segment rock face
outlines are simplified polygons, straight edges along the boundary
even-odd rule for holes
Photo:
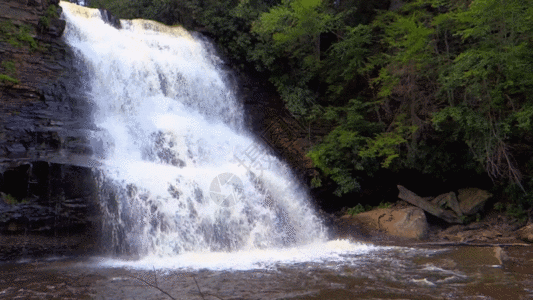
[[[447,206],[451,209],[460,217],[464,214],[463,213],[460,208],[457,198],[454,192],[450,192],[448,193],[439,195],[434,199],[430,202],[440,207]]]
[[[252,70],[247,73],[234,69],[235,78],[234,85],[239,97],[243,101],[245,113],[245,122],[248,128],[257,134],[260,139],[264,141],[266,147],[272,150],[280,157],[286,161],[300,178],[301,182],[309,182],[312,177],[318,174],[314,167],[310,158],[306,155],[315,141],[313,137],[322,136],[329,131],[327,127],[316,124],[308,128],[304,127],[284,106],[283,102],[273,85]]]
[[[4,39],[0,39],[1,68],[0,73],[5,73],[18,80],[18,84],[0,83],[0,172],[33,161],[49,161],[69,163],[68,155],[91,155],[92,151],[87,137],[93,123],[90,118],[91,108],[85,96],[79,92],[83,84],[76,74],[83,71],[83,66],[76,61],[70,48],[55,36],[56,32],[52,25],[48,28],[54,32],[37,33],[39,15],[43,14],[48,4],[43,1],[41,6],[25,5],[25,1],[0,2],[0,19],[13,25],[14,35],[19,35],[24,26],[33,30],[33,46],[22,43],[14,45]],[[5,66],[11,64],[11,69],[7,70]],[[51,19],[50,24],[55,22]]]
[[[402,186],[398,185],[399,194],[398,197],[403,200],[422,209],[427,212],[450,223],[462,224],[464,220],[464,215],[469,216],[478,213],[484,206],[487,200],[493,196],[489,192],[475,188],[468,188],[459,190],[459,195],[457,198],[454,192],[442,194],[434,198],[431,197],[423,198]]]
[[[533,243],[533,224],[529,224],[529,225],[522,228],[517,232],[518,234],[518,238],[526,242]]]
[[[484,206],[486,202],[493,195],[486,191],[480,189],[474,188],[467,188],[459,190],[458,197],[460,207],[462,212],[466,215],[472,215],[478,213]]]
[[[112,15],[108,10],[104,9],[99,9],[100,12],[104,21],[117,29],[121,29],[122,27],[122,26],[119,19]]]
[[[65,21],[57,18],[55,13],[62,13],[57,0],[2,0],[0,6],[0,75],[14,80],[0,80],[0,193],[0,233],[11,236],[33,234],[61,236],[77,233],[88,233],[95,228],[98,208],[95,195],[95,183],[91,168],[96,162],[91,158],[93,151],[88,138],[90,132],[95,130],[91,118],[91,107],[82,90],[84,84],[78,75],[85,67],[76,60],[70,48],[62,41],[61,36],[65,28]],[[0,253],[4,246],[3,241],[8,239],[0,239]]]
[[[374,230],[379,230],[384,232],[389,235],[402,238],[415,239],[422,239],[426,238],[429,230],[424,212],[420,208],[414,207],[408,207],[397,209],[392,208],[382,209],[377,209],[352,216],[348,216],[342,217],[367,228],[371,231]]]

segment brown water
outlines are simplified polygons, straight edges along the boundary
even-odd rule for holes
[[[205,270],[187,271],[137,270],[122,268],[103,268],[97,266],[98,261],[94,258],[74,258],[52,259],[5,264],[0,265],[0,299],[225,299],[415,299],[533,299],[533,252],[527,247],[506,247],[500,261],[496,256],[494,247],[462,247],[428,248],[397,247],[387,250],[380,250],[372,254],[346,257],[346,263],[331,262],[278,265],[267,270],[231,271],[219,271]]]

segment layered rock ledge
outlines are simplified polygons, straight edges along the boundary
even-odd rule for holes
[[[65,247],[63,254],[79,247],[80,243],[91,245],[92,233],[97,225],[98,206],[96,200],[95,180],[92,168],[96,163],[92,158],[93,152],[88,136],[95,129],[91,119],[91,104],[82,92],[84,85],[79,74],[84,71],[83,64],[76,60],[73,52],[61,38],[66,21],[59,19],[61,12],[58,0],[3,0],[0,5],[0,96],[0,260],[35,252],[50,252],[50,248],[44,247],[35,239],[27,239],[33,235],[52,237]],[[81,236],[78,242],[67,241],[68,237]]]

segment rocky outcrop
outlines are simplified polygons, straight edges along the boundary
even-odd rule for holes
[[[429,202],[440,207],[448,207],[459,217],[463,216],[463,212],[462,212],[456,196],[454,192],[450,192],[448,193],[439,195]]]
[[[464,216],[470,216],[479,212],[484,206],[486,202],[493,195],[488,192],[480,189],[474,188],[460,189],[458,198],[454,192],[442,194],[434,198],[433,197],[423,198],[402,186],[398,185],[399,194],[398,198],[418,207],[431,214],[450,223],[462,224],[464,221]]]
[[[435,203],[431,202],[430,199],[425,199],[419,196],[411,191],[400,185],[398,185],[399,193],[398,198],[402,199],[409,203],[418,207],[429,213],[450,223],[462,223],[462,221],[453,211],[445,209],[442,205],[441,201],[439,200]],[[446,197],[440,197],[444,199]]]
[[[467,188],[465,189],[460,189],[458,195],[459,205],[462,212],[466,215],[472,215],[478,213],[484,206],[487,200],[492,197],[492,194],[486,191],[480,189],[474,188]]]
[[[391,208],[377,209],[352,216],[348,215],[341,217],[346,222],[359,225],[356,227],[364,227],[363,232],[381,231],[390,236],[411,239],[423,239],[427,237],[428,233],[428,224],[424,213],[420,208],[414,207],[408,207],[404,208]]]
[[[18,233],[56,233],[71,230],[90,228],[97,215],[96,204],[97,191],[94,177],[91,169],[83,167],[45,162],[33,162],[28,165],[23,165],[3,173],[4,181],[4,190],[10,193],[0,192],[0,233],[7,233],[11,234]]]
[[[84,66],[76,60],[72,51],[61,39],[66,22],[57,18],[62,13],[57,0],[7,0],[0,3],[0,76],[0,120],[0,205],[0,234],[16,235],[37,234],[58,236],[90,231],[94,229],[97,208],[94,190],[95,185],[91,168],[97,163],[91,158],[93,151],[88,138],[94,127],[90,116],[92,109],[82,90],[84,84],[77,74],[84,71]],[[6,246],[0,240],[0,248]]]
[[[245,69],[231,68],[231,83],[239,98],[243,102],[245,123],[247,128],[263,141],[265,146],[290,165],[291,169],[301,182],[309,185],[312,178],[319,175],[307,153],[313,145],[319,142],[321,138],[334,128],[334,124],[325,124],[318,122],[306,122],[298,119],[288,110],[275,87],[265,75],[250,68]],[[327,201],[318,197],[317,201]]]
[[[57,28],[53,28],[54,20],[49,20],[48,31],[38,33],[39,20],[51,4],[43,0],[39,6],[37,2],[19,1],[11,1],[0,3],[3,7],[0,11],[0,18],[11,25],[11,31],[17,40],[27,30],[31,31],[23,38],[31,41],[16,43],[3,39],[0,43],[1,63],[3,67],[0,73],[7,73],[19,83],[13,84],[4,82],[0,84],[0,172],[34,161],[51,161],[69,164],[68,156],[91,155],[92,151],[87,137],[92,125],[90,117],[91,108],[85,96],[79,92],[83,84],[76,75],[84,68],[75,59],[71,50],[57,35]],[[5,67],[11,65],[10,71]]]
[[[101,14],[103,21],[109,24],[117,29],[121,29],[122,27],[120,20],[111,14],[112,13],[105,9],[99,9],[99,10]]]
[[[517,232],[518,236],[518,238],[524,241],[529,243],[533,243],[533,224],[529,224],[529,225],[522,228]]]

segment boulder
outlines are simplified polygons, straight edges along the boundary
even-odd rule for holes
[[[48,30],[48,34],[54,37],[61,37],[66,27],[66,21],[61,19],[53,19],[50,21],[50,25]]]
[[[420,208],[414,207],[396,209],[392,208],[380,209],[376,209],[371,211],[358,214],[349,218],[365,227],[368,227],[369,232],[376,229],[384,232],[392,236],[413,239],[422,239],[427,237],[428,231],[428,226],[424,212]]]
[[[483,190],[476,188],[467,188],[463,189],[460,189],[458,196],[459,206],[463,214],[468,215],[472,215],[478,213],[484,206],[486,202],[493,195],[485,190]]]
[[[533,223],[532,223],[518,230],[518,238],[526,242],[533,243]]]
[[[434,198],[431,202],[432,203],[442,208],[443,207],[448,207],[452,209],[459,217],[463,215],[462,211],[461,210],[455,193],[453,192],[448,192],[450,193],[442,194]]]
[[[493,248],[495,258],[497,259],[500,265],[502,265],[508,261],[509,261],[509,257],[507,253],[500,247],[498,246]]]
[[[102,19],[105,23],[109,24],[117,29],[121,29],[122,27],[120,21],[120,19],[115,17],[111,12],[105,9],[101,8],[99,10],[101,14]]]

